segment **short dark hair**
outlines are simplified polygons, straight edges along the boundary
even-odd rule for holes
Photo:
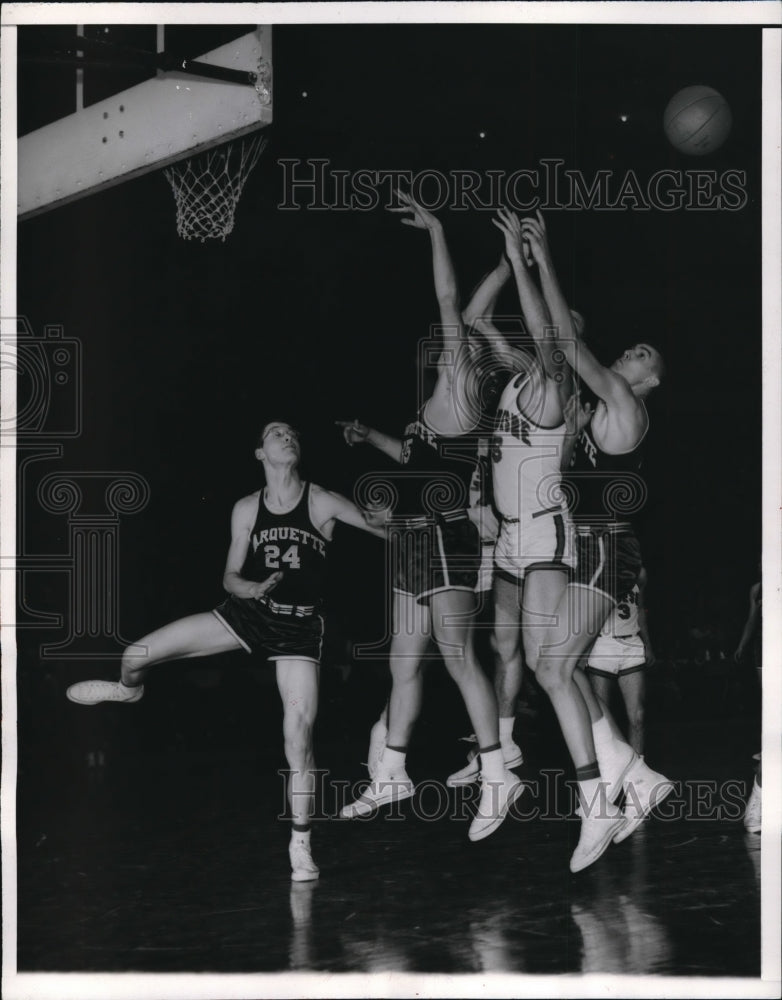
[[[257,437],[256,448],[262,448],[264,439],[270,428],[276,425],[283,425],[289,428],[298,436],[300,436],[300,434],[293,424],[283,419],[272,419],[263,425]]]
[[[659,349],[655,345],[651,344],[649,345],[655,353],[654,364],[656,374],[660,383],[664,380],[667,374],[667,367],[664,359]]]
[[[654,344],[648,341],[642,341],[638,344],[647,348],[652,352],[652,359],[654,372],[661,384],[667,373],[666,365],[663,357],[658,347]]]

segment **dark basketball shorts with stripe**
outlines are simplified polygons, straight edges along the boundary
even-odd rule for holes
[[[563,506],[540,511],[522,520],[503,518],[494,553],[495,576],[513,583],[517,582],[533,569],[559,569],[569,572],[575,565],[575,555],[573,547],[572,528],[567,508]]]
[[[480,533],[473,523],[464,515],[452,519],[438,518],[437,522],[423,518],[411,518],[390,528],[391,555],[393,570],[393,588],[396,593],[412,596],[422,605],[427,605],[433,594],[449,590],[463,590],[474,591],[478,578],[481,554]]]
[[[638,580],[642,564],[640,545],[631,524],[611,523],[603,525],[588,525],[576,523],[575,530],[577,565],[571,581],[572,585],[585,587],[606,594],[616,603],[634,587]]]
[[[276,605],[268,601],[241,598],[231,595],[214,610],[214,614],[247,652],[272,660],[301,659],[320,662],[324,625],[322,617],[313,609],[303,609],[285,605]],[[276,611],[271,608],[284,609]]]

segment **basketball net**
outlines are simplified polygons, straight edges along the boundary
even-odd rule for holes
[[[187,240],[197,239],[203,242],[217,237],[224,241],[234,228],[235,211],[247,179],[268,143],[262,134],[256,133],[249,137],[232,141],[192,159],[174,164],[163,171],[175,197],[177,229],[179,236]]]
[[[187,240],[197,239],[203,243],[210,239],[219,238],[224,241],[234,228],[236,208],[247,179],[267,145],[267,139],[260,133],[256,132],[247,137],[233,140],[193,158],[169,166],[163,171],[175,197],[178,235]],[[262,57],[258,62],[256,78],[254,86],[259,102],[263,105],[271,104],[271,67]]]

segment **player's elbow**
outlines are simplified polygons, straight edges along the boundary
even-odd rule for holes
[[[576,342],[572,336],[558,332],[553,349],[557,354],[558,362],[562,356],[565,362],[572,368],[576,365],[577,355]]]
[[[380,537],[385,537],[387,522],[391,514],[390,508],[383,508],[381,509],[366,509],[362,510],[362,515],[365,527],[372,533]]]
[[[461,312],[462,322],[465,329],[481,333],[485,333],[489,330],[490,325],[487,321],[485,316],[470,304]]]
[[[444,338],[456,336],[460,334],[459,328],[463,326],[460,301],[457,292],[449,290],[440,290],[437,297],[439,307],[442,330],[442,334]]]

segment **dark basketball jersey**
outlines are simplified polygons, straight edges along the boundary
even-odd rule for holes
[[[475,441],[469,436],[440,436],[426,423],[423,407],[414,420],[406,426],[402,442],[401,464],[403,468],[399,483],[399,501],[395,513],[402,516],[427,515],[447,515],[466,511],[469,505],[469,489],[477,458]]]
[[[641,508],[645,500],[646,490],[639,472],[642,462],[641,443],[632,451],[622,454],[608,454],[597,446],[591,434],[591,429],[588,424],[581,432],[575,446],[566,478],[571,487],[567,490],[573,519],[580,522],[604,523],[614,521],[629,521]]]
[[[285,514],[276,514],[269,511],[264,501],[264,490],[260,494],[256,521],[251,533],[251,541],[241,575],[250,580],[261,582],[277,571],[283,571],[282,579],[268,594],[276,603],[303,606],[318,606],[323,598],[328,540],[314,527],[310,518],[309,505],[311,484],[306,483],[297,506]]]

